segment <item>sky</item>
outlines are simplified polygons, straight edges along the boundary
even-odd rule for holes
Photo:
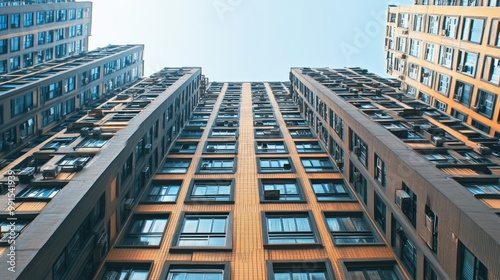
[[[89,50],[112,44],[144,44],[145,77],[165,67],[194,66],[203,67],[202,72],[212,81],[285,81],[289,79],[290,67],[328,67],[341,68],[351,66],[364,67],[377,74],[385,76],[385,55],[384,51],[385,21],[388,4],[413,4],[412,0],[224,0],[93,0],[93,19]]]

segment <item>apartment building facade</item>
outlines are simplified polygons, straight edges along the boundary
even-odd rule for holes
[[[413,5],[389,6],[388,13],[385,46],[387,63],[386,65],[387,73],[402,80],[406,93],[481,130],[491,136],[500,137],[500,108],[498,97],[500,86],[500,20],[498,16],[500,9],[500,3],[495,0],[488,1],[484,0],[462,1],[419,0]]]
[[[88,51],[88,39],[91,34],[92,2],[77,2],[73,0],[63,1],[52,1],[1,1],[0,6],[0,75],[41,64],[45,62]]]
[[[0,241],[0,260],[3,264],[0,279],[86,279],[92,279],[110,248],[109,244],[123,228],[137,201],[136,197],[141,193],[160,163],[166,151],[193,110],[199,98],[199,90],[203,83],[200,68],[171,68],[162,70],[151,77],[143,79],[118,94],[70,125],[64,130],[49,138],[2,170],[2,174],[9,174],[16,177],[15,184],[9,185],[6,177],[2,182],[1,213],[2,235]],[[12,260],[12,250],[15,254],[13,273],[8,262]],[[12,198],[7,193],[15,193],[15,205],[12,205]],[[9,228],[10,223],[15,223],[15,227]]]
[[[90,109],[104,99],[116,94],[116,90],[137,80],[143,75],[143,45],[112,45],[80,55],[69,57],[56,61],[46,62],[28,70],[20,70],[0,76],[0,155],[5,155],[27,145],[29,141],[47,132],[79,111]]]

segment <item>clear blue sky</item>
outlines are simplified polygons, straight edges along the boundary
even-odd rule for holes
[[[385,56],[384,52],[385,16],[388,4],[411,4],[414,0],[350,0],[346,1],[336,0],[139,0],[94,0],[92,35],[90,39],[90,49],[111,44],[145,44],[145,74],[149,75],[166,66],[200,66],[211,81],[256,81],[287,80],[290,67],[298,66],[321,67],[334,67],[357,66],[364,67],[377,74],[384,75]]]

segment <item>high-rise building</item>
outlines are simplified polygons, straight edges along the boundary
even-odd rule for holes
[[[41,64],[45,62],[77,54],[88,50],[88,38],[91,33],[92,2],[76,2],[72,0],[48,0],[12,1],[8,0],[0,2],[0,74],[3,74]]]
[[[500,102],[498,98],[500,90],[500,22],[498,15],[500,11],[500,4],[499,0],[448,1],[416,0],[414,5],[389,6],[387,18],[387,28],[385,46],[387,53],[387,73],[402,80],[406,93],[479,129],[486,134],[500,138]]]
[[[71,124],[64,130],[49,138],[2,170],[7,175],[1,183],[0,214],[1,233],[0,246],[1,272],[0,279],[91,279],[120,231],[129,219],[132,210],[134,219],[139,217],[133,208],[160,164],[166,151],[192,112],[199,96],[199,89],[202,84],[201,68],[180,68],[176,69],[165,69],[151,78],[141,80]],[[139,51],[143,48],[129,47],[125,51]],[[151,230],[158,231],[161,227],[161,220]],[[101,74],[108,71],[102,64]]]
[[[423,102],[404,95],[399,80],[382,78],[363,69],[292,68],[289,82],[209,83],[201,74],[201,68],[167,68],[135,83],[13,162],[1,171],[4,175],[0,200],[2,231],[0,262],[6,268],[0,279],[28,279],[36,275],[38,279],[302,279],[499,279],[500,271],[497,261],[500,256],[500,144],[495,139]],[[16,273],[7,271],[12,265],[16,266]]]
[[[96,106],[101,102],[116,93],[117,89],[138,80],[143,74],[143,45],[111,45],[91,52],[44,63],[34,67],[13,72],[0,76],[0,155],[5,159],[5,155],[23,148],[40,135],[48,132],[55,127],[57,131],[63,129],[56,127],[63,122],[69,120],[74,115]],[[16,158],[17,154],[6,158]]]

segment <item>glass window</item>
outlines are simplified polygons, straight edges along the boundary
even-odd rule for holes
[[[6,30],[8,27],[8,15],[2,14],[4,15],[0,15],[0,30]]]
[[[265,240],[265,245],[269,245],[278,244],[283,245],[288,244],[310,244],[319,243],[319,239],[317,236],[317,232],[311,221],[311,214],[308,212],[293,212],[287,213],[265,212],[263,222],[264,220]]]
[[[49,186],[29,186],[21,191],[16,197],[25,199],[27,198],[32,199],[49,199],[54,197],[61,189],[61,187]]]
[[[302,153],[320,153],[325,151],[319,142],[320,141],[296,141],[295,143],[297,151],[297,152]]]
[[[267,266],[273,271],[269,271],[270,279],[277,280],[331,280],[335,279],[333,273],[332,269],[329,263],[323,262],[314,262],[309,261],[305,262],[296,262],[298,263],[285,262],[281,263],[277,262],[271,262],[271,266]]]
[[[459,273],[461,277],[459,278],[466,280],[484,280],[488,279],[488,270],[480,260],[460,242],[459,245],[460,245],[461,257],[459,260],[460,264],[460,271]]]
[[[17,14],[11,14],[11,25],[10,23],[11,28],[19,28],[20,26],[20,15],[19,13]]]
[[[237,143],[236,141],[222,142],[208,141],[207,144],[205,148],[205,152],[208,153],[236,153],[237,151]]]
[[[496,101],[496,95],[481,89],[478,90],[478,91],[476,103],[474,110],[483,115],[491,119],[493,115],[495,103]]]
[[[307,173],[308,172],[330,172],[337,171],[336,167],[335,167],[330,159],[326,157],[322,158],[301,158],[301,161],[303,166]]]
[[[377,280],[381,279],[388,280],[400,280],[405,279],[394,261],[375,261],[365,260],[367,261],[353,262],[343,262],[347,270],[347,275],[349,279],[364,280]]]
[[[465,83],[461,81],[456,82],[454,99],[459,102],[465,105],[466,106],[470,106],[471,101],[473,92],[473,86],[469,84]]]
[[[386,167],[385,163],[379,156],[375,154],[375,172],[374,176],[376,180],[380,183],[381,186],[386,187]]]
[[[187,201],[206,201],[227,202],[233,200],[232,190],[233,186],[233,180],[194,180],[190,189],[188,192]]]
[[[375,194],[374,192],[374,216],[375,220],[380,227],[381,227],[383,232],[385,233],[386,229],[386,205],[376,192]]]
[[[259,172],[292,172],[294,171],[293,166],[290,159],[288,158],[257,158],[258,168],[259,166]]]
[[[32,26],[34,24],[33,13],[31,12],[27,12],[29,13],[24,13],[23,16],[23,26],[25,27]]]
[[[193,264],[183,265],[170,265],[166,279],[167,280],[218,280],[229,279],[229,274],[225,270],[225,265],[215,265],[203,263],[194,265]]]
[[[170,150],[169,152],[172,153],[191,153],[189,154],[195,153],[198,143],[199,142],[187,142],[177,141],[174,145]]]
[[[484,25],[484,19],[468,18],[464,18],[464,20],[462,32],[462,40],[468,41],[476,43],[481,43]]]
[[[181,247],[232,247],[230,235],[227,230],[231,228],[230,221],[230,216],[228,213],[198,214],[186,213],[180,220],[180,228],[178,231],[178,237],[174,246]]]
[[[211,137],[236,137],[237,135],[237,129],[225,129],[214,128],[211,132]]]
[[[107,280],[111,279],[118,280],[126,279],[141,280],[147,280],[149,277],[150,268],[151,264],[138,264],[136,265],[128,263],[126,264],[121,264],[117,263],[112,265],[108,263],[106,265],[106,270],[101,280]]]
[[[144,196],[144,202],[175,202],[177,198],[179,191],[181,187],[182,181],[154,181],[151,185],[149,192]]]
[[[130,223],[121,240],[120,245],[137,246],[159,246],[163,237],[165,229],[167,225],[168,219],[168,215],[135,215],[132,219]]]
[[[191,161],[191,159],[188,159],[173,158],[169,159],[166,159],[161,172],[164,173],[186,173],[188,168],[189,168]]]
[[[369,243],[377,243],[379,241],[372,231],[370,223],[366,220],[361,212],[348,213],[336,212],[326,212],[325,217],[326,223],[329,229],[335,244]]]
[[[261,201],[271,202],[286,201],[295,201],[304,200],[304,198],[298,182],[296,179],[260,179],[261,191]]]
[[[15,52],[20,50],[20,37],[14,37],[10,39],[10,52]]]
[[[200,160],[200,165],[199,172],[204,173],[230,173],[235,172],[235,159],[233,158],[204,158]]]
[[[257,141],[256,144],[256,152],[259,153],[286,153],[287,151],[285,143],[282,141]]]
[[[16,221],[15,220],[15,224],[12,228],[11,225],[12,221],[4,219],[0,219],[0,244],[4,245],[8,245],[9,244],[9,240],[15,240],[22,232],[28,225],[31,221],[27,219],[25,219],[18,217]]]
[[[311,186],[316,196],[318,201],[334,201],[351,200],[353,199],[348,189],[348,188],[342,180],[322,179],[311,179]]]
[[[368,161],[368,146],[355,132],[351,130],[351,143],[350,148],[353,153],[363,165],[367,167]]]

